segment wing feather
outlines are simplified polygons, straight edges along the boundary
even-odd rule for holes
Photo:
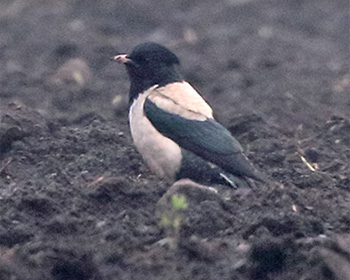
[[[159,132],[176,142],[182,147],[204,158],[211,153],[226,155],[244,151],[236,139],[232,136],[228,130],[218,123],[212,118],[205,118],[202,114],[200,119],[186,118],[186,114],[177,114],[178,110],[176,106],[170,110],[165,110],[159,107],[149,99],[147,98],[144,106],[144,110],[147,117]]]

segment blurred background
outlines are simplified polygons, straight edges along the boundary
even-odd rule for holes
[[[110,62],[109,58],[114,55],[131,51],[134,46],[149,40],[166,45],[180,57],[185,76],[201,93],[214,108],[218,119],[226,124],[233,115],[254,113],[277,125],[294,127],[301,124],[308,127],[314,126],[334,115],[350,116],[349,101],[350,78],[348,65],[349,47],[349,0],[307,0],[281,1],[229,0],[211,1],[207,0],[189,1],[185,0],[151,1],[134,0],[122,1],[106,0],[102,1],[84,0],[61,1],[55,0],[1,0],[0,5],[0,97],[2,102],[16,100],[36,109],[48,116],[69,121],[87,114],[95,113],[109,119],[127,112],[127,97],[129,85],[124,67]]]

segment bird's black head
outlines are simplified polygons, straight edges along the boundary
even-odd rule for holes
[[[165,47],[155,43],[145,43],[135,47],[130,55],[118,55],[113,58],[116,61],[125,64],[127,69],[131,84],[130,89],[130,94],[129,98],[131,102],[135,98],[141,93],[152,86],[157,85],[163,86],[170,83],[183,80],[177,68],[180,63],[177,56]]]

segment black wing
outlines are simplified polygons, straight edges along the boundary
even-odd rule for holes
[[[147,98],[144,106],[144,110],[147,117],[159,132],[176,142],[183,148],[193,152],[199,156],[205,158],[208,153],[214,153],[220,155],[228,155],[244,151],[238,141],[232,136],[228,130],[214,120],[208,118],[204,121],[187,119],[179,115],[171,113],[160,108]]]
[[[144,111],[147,117],[158,131],[175,142],[183,148],[194,153],[198,156],[219,166],[234,175],[247,176],[262,181],[266,181],[265,177],[251,165],[248,159],[243,153],[243,149],[239,143],[230,133],[227,129],[213,119],[207,117],[204,121],[198,120],[191,120],[164,110],[160,108],[150,100],[146,99],[144,107]]]

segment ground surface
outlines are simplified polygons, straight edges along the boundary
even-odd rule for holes
[[[350,202],[349,163],[350,109],[350,75],[348,66],[349,4],[348,0],[250,1],[99,1],[9,0],[0,2],[0,35],[1,161],[0,279],[350,279],[348,267],[349,256]],[[126,97],[128,90],[127,76],[123,68],[109,61],[110,56],[131,50],[136,44],[152,40],[166,45],[180,56],[185,76],[203,95],[213,107],[218,119],[225,124],[243,145],[252,161],[279,184],[259,184],[251,190],[236,190],[217,185],[218,194],[185,185],[177,197],[187,197],[180,210],[171,205],[170,186],[150,174],[133,147],[128,128]],[[175,218],[180,222],[178,227],[164,223]]]

